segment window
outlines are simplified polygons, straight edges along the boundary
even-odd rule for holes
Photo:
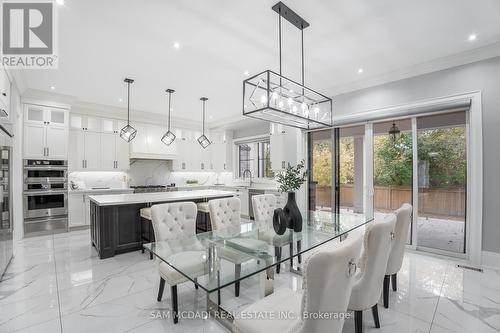
[[[253,177],[264,178],[271,178],[275,176],[271,169],[270,148],[270,143],[267,139],[262,141],[250,142],[241,143],[237,144],[238,154],[238,176],[243,179],[244,173],[250,171]]]

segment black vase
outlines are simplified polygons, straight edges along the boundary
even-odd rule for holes
[[[295,192],[288,192],[288,200],[283,210],[288,219],[288,228],[292,229],[296,232],[300,232],[302,229],[303,219],[296,202]]]

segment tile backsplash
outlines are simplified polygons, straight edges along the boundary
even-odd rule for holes
[[[207,172],[171,171],[171,161],[157,160],[136,160],[131,162],[129,172],[95,171],[89,171],[69,172],[69,181],[77,181],[88,189],[95,187],[125,188],[131,186],[158,185],[165,185],[174,183],[178,186],[184,186],[191,182],[195,182],[199,185],[212,185],[216,184],[233,185],[248,185],[248,179],[244,180],[234,180],[232,172]],[[275,180],[259,179],[254,178],[253,181],[255,186],[276,186]]]
[[[80,171],[78,172],[70,172],[68,178],[69,181],[79,182],[80,185],[85,187],[80,189],[102,188],[104,187],[115,188],[124,188],[128,187],[128,175],[126,172],[104,171]]]

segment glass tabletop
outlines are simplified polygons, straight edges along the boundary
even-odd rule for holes
[[[322,211],[302,212],[303,226],[301,232],[296,232],[288,228],[283,235],[276,234],[272,225],[272,221],[252,221],[244,223],[237,227],[202,233],[187,237],[144,244],[144,248],[152,253],[159,259],[191,281],[196,282],[201,288],[210,293],[266,270],[286,261],[294,260],[302,254],[323,244],[338,238],[355,229],[365,225],[373,220],[361,214],[345,212],[338,214]]]

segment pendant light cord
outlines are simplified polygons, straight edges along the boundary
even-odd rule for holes
[[[302,74],[302,95],[304,96],[305,91],[304,90],[305,81],[304,77],[305,77],[304,55],[304,35],[303,31],[304,27],[302,25],[301,34],[301,50]]]
[[[205,102],[207,101],[203,100],[202,102],[203,102],[202,119],[202,132],[203,136],[205,134],[204,129],[205,131]]]
[[[281,14],[281,10],[280,8],[279,15],[279,71],[280,77],[282,76],[282,31]],[[281,82],[281,78],[280,78],[280,82]]]
[[[127,124],[130,125],[130,83],[132,82],[128,81],[127,83],[128,87],[127,98]]]
[[[168,111],[168,131],[170,131],[170,122],[171,106],[171,96],[172,92],[170,91],[168,92],[169,94]]]

